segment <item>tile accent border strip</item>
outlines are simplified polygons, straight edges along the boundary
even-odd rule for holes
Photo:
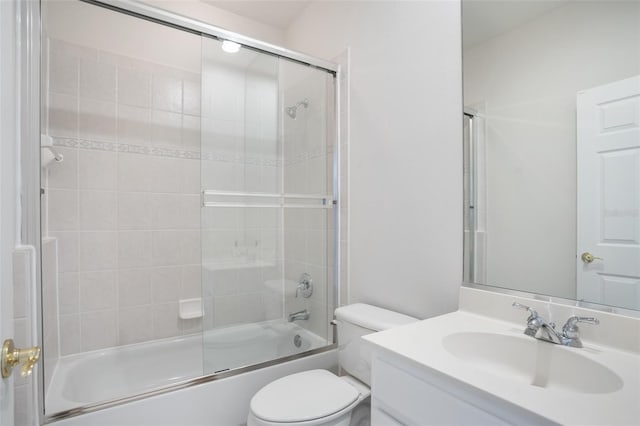
[[[282,159],[268,158],[261,156],[246,156],[238,154],[215,152],[202,152],[195,150],[131,144],[124,143],[83,139],[53,137],[53,146],[81,149],[128,153],[174,158],[223,162],[272,167],[278,167],[283,165]],[[284,162],[285,166],[302,163],[317,158],[328,156],[333,153],[333,145],[327,146],[326,152],[321,147],[317,148],[312,151],[298,154],[293,158]]]

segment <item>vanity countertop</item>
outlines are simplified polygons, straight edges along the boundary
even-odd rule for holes
[[[584,342],[584,348],[570,348],[536,340],[522,334],[526,324],[517,324],[463,311],[452,313],[365,336],[364,339],[378,347],[412,361],[428,369],[436,370],[452,378],[560,424],[573,425],[640,425],[640,358],[638,354]],[[452,354],[443,343],[447,337],[457,333],[480,333],[476,336],[501,335],[508,339],[531,339],[534,350],[549,351],[549,346],[554,347],[553,351],[570,351],[575,353],[561,353],[563,358],[570,359],[580,356],[604,366],[623,380],[621,385],[613,391],[598,393],[535,386],[522,380],[517,380],[507,372],[500,372],[500,366],[493,366],[493,371],[489,371],[476,363],[470,362]],[[530,346],[528,341],[513,340]],[[589,375],[591,371],[584,371],[584,375]]]

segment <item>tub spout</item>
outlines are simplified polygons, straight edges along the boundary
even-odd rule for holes
[[[292,322],[298,320],[308,320],[310,316],[309,310],[305,309],[297,312],[291,313],[288,316],[288,322]]]

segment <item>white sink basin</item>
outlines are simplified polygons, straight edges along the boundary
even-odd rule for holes
[[[523,334],[525,321],[514,323],[464,311],[458,311],[365,336],[364,340],[370,342],[375,350],[380,349],[380,357],[391,356],[401,365],[404,360],[410,361],[408,366],[423,367],[422,373],[440,389],[459,395],[470,404],[494,412],[492,407],[503,407],[505,419],[512,418],[509,410],[523,410],[542,419],[529,419],[524,413],[521,421],[512,420],[510,424],[555,424],[588,426],[616,425],[621,426],[640,425],[640,352],[599,345],[592,340],[584,339],[584,348],[572,348],[540,341]],[[602,312],[600,327],[608,327],[615,318]],[[626,338],[637,339],[639,334],[627,332]],[[562,318],[570,316],[574,311],[555,315]],[[627,330],[637,330],[629,325]]]
[[[442,343],[444,349],[454,356],[476,368],[495,375],[524,382],[533,386],[589,394],[611,393],[620,390],[623,386],[623,381],[619,376],[608,368],[578,353],[581,349],[573,349],[537,340],[527,336],[517,336],[494,333],[472,332],[458,332],[443,336]]]

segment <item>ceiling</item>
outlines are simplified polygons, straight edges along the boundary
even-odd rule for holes
[[[287,0],[283,1],[279,0],[274,1],[270,0],[229,0],[225,1],[209,0],[201,0],[210,5],[277,28],[285,31],[293,21],[311,1],[309,0]]]
[[[538,17],[557,7],[567,4],[571,0],[463,0],[463,48],[467,49],[496,36],[502,34]],[[207,4],[282,30],[286,30],[312,0],[200,0]]]
[[[505,32],[509,31],[527,22],[531,21],[555,8],[565,5],[569,1],[513,0],[464,0],[463,5],[463,48],[467,49]]]

